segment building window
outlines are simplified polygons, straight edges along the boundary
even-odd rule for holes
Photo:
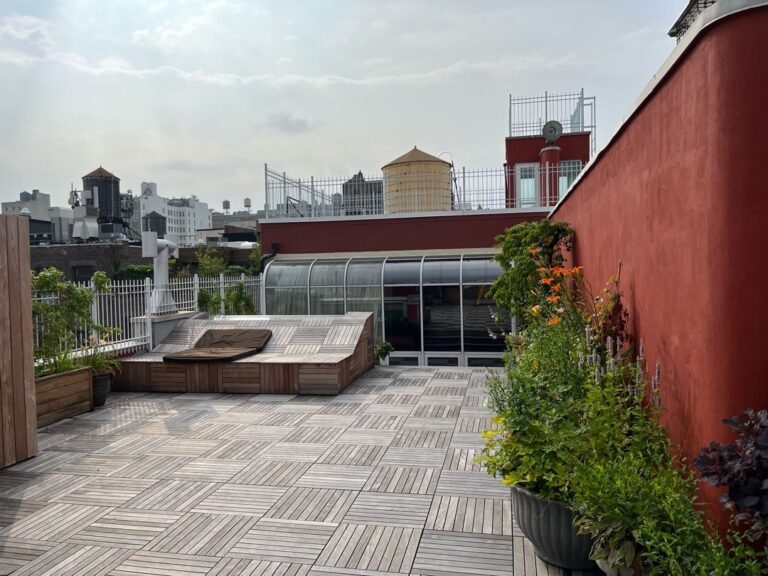
[[[538,179],[540,166],[536,163],[530,164],[515,164],[515,185],[518,201],[518,207],[535,207],[538,203]]]

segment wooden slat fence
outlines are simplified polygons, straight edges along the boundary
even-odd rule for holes
[[[29,231],[29,223],[24,217],[0,216],[0,469],[35,455],[37,451],[37,435],[35,381],[33,355]]]

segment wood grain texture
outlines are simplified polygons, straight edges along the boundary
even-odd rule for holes
[[[35,383],[36,390],[37,426],[41,427],[50,425],[66,418],[89,412],[93,408],[92,389],[92,370],[87,367],[69,372],[37,379]]]
[[[37,451],[37,428],[35,402],[36,396],[34,374],[32,334],[32,315],[29,243],[29,224],[27,218],[0,216],[0,468],[34,456]]]
[[[342,316],[242,317],[231,316],[206,320],[192,319],[183,322],[151,353],[137,355],[122,362],[122,369],[115,380],[114,389],[118,391],[145,392],[161,392],[332,395],[339,394],[373,367],[374,332],[372,314],[354,313]],[[235,327],[270,328],[274,334],[262,353],[227,363],[205,363],[171,364],[162,361],[163,353],[176,351],[191,346],[207,328]]]

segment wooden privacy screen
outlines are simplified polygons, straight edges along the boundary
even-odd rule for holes
[[[29,223],[26,218],[0,215],[0,468],[7,466],[35,455],[37,451],[37,437],[35,383],[32,336],[32,317],[29,236]]]

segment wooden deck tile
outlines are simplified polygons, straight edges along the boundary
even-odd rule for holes
[[[316,565],[385,572],[408,573],[415,557],[421,533],[420,529],[387,526],[377,526],[361,524],[343,524],[336,532],[317,560]]]
[[[298,487],[289,488],[284,494],[272,507],[266,514],[264,518],[326,523],[336,523],[340,522],[354,501],[357,493],[352,491],[304,487]]]
[[[238,540],[256,524],[257,518],[246,516],[208,514],[202,513],[188,513],[159,535],[148,545],[143,549],[153,552],[208,556],[224,556]]]
[[[59,474],[47,474],[39,476],[4,493],[4,497],[12,499],[42,502],[51,502],[58,497],[78,488],[89,481],[88,477]]]
[[[26,538],[20,539],[0,536],[0,575],[5,576],[13,573],[45,553],[56,546],[57,543]]]
[[[246,440],[230,440],[221,443],[205,453],[202,457],[208,459],[250,461],[254,459],[261,453],[271,445],[271,442],[261,442]]]
[[[171,437],[157,436],[151,436],[138,434],[124,436],[102,448],[95,451],[95,453],[100,454],[131,455],[144,455],[156,448],[170,441]]]
[[[272,562],[307,564],[312,565],[323,550],[336,529],[336,525],[313,522],[302,522],[272,519],[262,519],[242,538],[233,547],[228,553],[229,557],[251,559]]]
[[[241,484],[271,486],[281,486],[288,487],[293,485],[311,466],[310,462],[266,460],[260,460],[251,463],[232,479],[230,483]]]
[[[353,429],[365,429],[388,430],[400,430],[406,421],[406,416],[396,415],[368,414],[362,414],[349,427]]]
[[[511,499],[507,498],[494,499],[453,496],[446,496],[435,494],[426,524],[426,529],[498,535],[512,535]]]
[[[199,512],[217,514],[227,514],[249,516],[260,518],[284,495],[287,488],[271,486],[256,486],[241,484],[224,484],[205,499],[194,507],[193,512]]]
[[[314,462],[322,456],[329,448],[329,444],[300,443],[276,442],[263,451],[259,456],[262,460],[281,460],[285,461]]]
[[[282,439],[283,442],[292,443],[317,444],[329,444],[335,441],[344,431],[343,427],[300,426],[292,433]]]
[[[219,563],[219,558],[140,551],[135,552],[109,573],[109,576],[129,576],[148,575],[157,576],[206,575]]]
[[[143,548],[182,517],[182,513],[163,512],[144,510],[134,510],[118,508],[101,517],[69,538],[67,542],[71,543],[138,550]]]
[[[375,445],[342,444],[337,443],[327,449],[326,451],[317,462],[321,464],[353,465],[360,466],[372,466],[378,463],[384,455],[387,448],[383,446]]]
[[[57,501],[75,504],[115,507],[123,504],[157,482],[157,479],[149,479],[99,477],[90,479],[83,485],[56,498]]]
[[[204,500],[218,488],[217,484],[201,482],[195,482],[167,479],[169,480],[161,480],[134,498],[125,503],[125,508],[131,508],[168,511],[189,511]]]
[[[440,472],[440,468],[420,467],[388,466],[377,466],[364,486],[363,491],[405,494],[433,494],[436,489]]]
[[[17,500],[0,497],[0,529],[8,526],[36,512],[48,504],[45,502],[37,502],[29,500]]]
[[[212,482],[223,483],[230,480],[247,466],[248,462],[197,458],[177,470],[169,477],[174,479],[204,482]]]
[[[510,496],[509,487],[504,485],[499,479],[493,478],[484,473],[473,473],[447,470],[443,470],[437,487],[436,494],[455,496],[464,496],[482,498],[490,498],[509,499]]]
[[[427,518],[432,500],[431,495],[414,495],[366,492],[362,492],[356,499],[343,519],[343,523],[423,528]]]
[[[447,448],[451,441],[452,432],[444,431],[436,431],[412,429],[400,431],[394,440],[391,446],[398,447],[421,448]]]
[[[477,460],[483,450],[478,449],[456,448],[450,448],[447,455],[444,466],[444,470],[462,471],[469,472],[481,472],[485,469]]]
[[[373,470],[372,466],[337,465],[335,464],[314,464],[295,484],[295,486],[325,488],[344,490],[358,490],[362,489]]]
[[[441,467],[446,457],[446,450],[441,448],[414,448],[390,446],[386,452],[380,463],[389,466],[395,465],[406,466],[412,466]]]
[[[66,543],[52,548],[14,573],[14,576],[70,576],[74,575],[93,576],[105,576],[131,554],[131,551],[93,546],[87,546]]]
[[[473,575],[484,576],[514,576],[512,541],[511,536],[495,536],[449,532],[440,532],[425,530],[413,566],[413,572],[426,576],[446,576],[450,575],[465,576]]]
[[[62,542],[99,518],[109,512],[109,508],[94,506],[83,506],[71,504],[57,503],[45,507],[0,531],[0,537],[19,538],[25,538],[55,542]]]
[[[206,576],[307,576],[310,572],[311,566],[302,564],[265,561],[247,560],[232,558],[222,558],[212,570]]]
[[[174,472],[193,460],[191,458],[164,456],[143,456],[135,462],[112,473],[109,477],[133,478],[156,479],[163,479],[168,477]]]
[[[296,429],[295,427],[277,426],[270,426],[248,425],[234,436],[235,439],[243,439],[252,441],[265,442],[279,441]]]
[[[183,438],[175,438],[163,444],[152,449],[148,454],[158,456],[173,456],[197,458],[217,447],[221,442],[217,440],[203,440]]]
[[[318,414],[339,415],[355,415],[364,411],[369,404],[362,402],[337,402],[331,401],[317,412]]]

